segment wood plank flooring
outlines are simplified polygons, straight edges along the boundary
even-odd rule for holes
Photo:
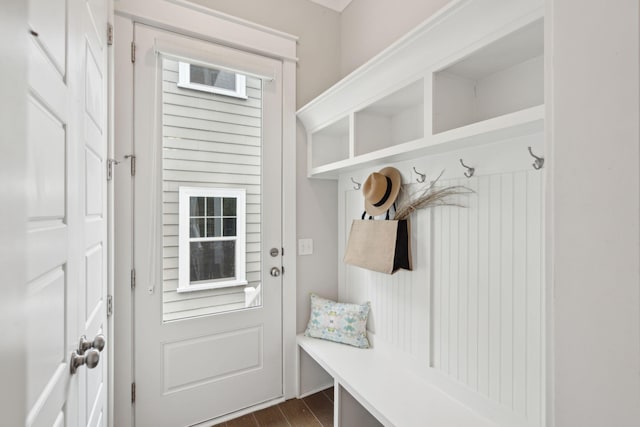
[[[217,424],[212,427],[333,427],[333,403],[334,389],[331,388],[300,399],[292,399],[282,403],[223,423]]]

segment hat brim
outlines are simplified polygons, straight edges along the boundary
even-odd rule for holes
[[[385,213],[393,204],[397,198],[401,187],[402,177],[399,171],[393,167],[386,167],[377,172],[391,179],[391,191],[387,201],[382,206],[375,206],[365,200],[365,210],[368,215],[376,216]]]

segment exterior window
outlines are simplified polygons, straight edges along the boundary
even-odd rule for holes
[[[247,99],[246,90],[246,76],[230,71],[208,68],[183,62],[179,62],[178,87],[208,92],[243,99]]]
[[[246,197],[244,189],[197,188],[186,187],[179,187],[179,279],[178,292],[184,292],[235,286],[246,285],[245,242],[245,203]]]

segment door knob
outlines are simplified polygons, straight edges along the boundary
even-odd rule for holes
[[[100,353],[104,348],[107,342],[103,334],[97,334],[92,342],[88,340],[85,335],[81,336],[78,347],[77,354],[82,355],[88,350],[92,348],[97,349]]]
[[[99,363],[100,359],[100,352],[94,348],[90,348],[82,355],[80,355],[75,351],[71,354],[70,369],[71,374],[75,374],[78,368],[83,365],[86,365],[88,369],[92,369],[96,367]]]
[[[276,267],[272,267],[270,271],[270,275],[273,277],[276,277],[280,276],[280,269]]]

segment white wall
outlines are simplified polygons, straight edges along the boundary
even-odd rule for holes
[[[397,0],[392,2],[387,0],[353,0],[341,14],[306,0],[238,0],[234,1],[222,0],[193,0],[193,2],[215,10],[295,35],[300,38],[298,45],[297,106],[300,108],[339,80],[370,59],[436,12],[452,0]]]
[[[4,68],[0,85],[0,127],[4,131],[0,144],[0,215],[0,268],[2,283],[0,287],[0,369],[0,410],[3,425],[25,425],[25,386],[26,382],[24,336],[25,329],[22,310],[25,299],[26,268],[25,259],[26,215],[25,173],[26,165],[26,74],[27,26],[27,4],[21,0],[3,1],[0,17],[0,35],[3,41],[1,52],[8,66]]]
[[[193,2],[230,15],[298,36],[297,54],[299,59],[297,70],[297,104],[298,108],[310,101],[339,79],[340,23],[339,13],[306,0],[193,0]]]
[[[550,351],[553,358],[552,387],[553,418],[549,424],[561,427],[640,426],[640,306],[639,126],[639,4],[637,0],[619,0],[614,3],[606,0],[547,0],[547,150],[553,185],[548,193],[548,256],[552,264],[553,307],[551,312],[554,332]]]
[[[328,180],[312,180],[306,178],[307,164],[306,135],[303,125],[298,121],[297,132],[297,174],[298,178],[297,189],[297,238],[312,238],[314,242],[314,255],[298,256],[297,311],[297,331],[302,332],[306,327],[310,313],[310,306],[309,293],[314,292],[327,298],[338,299],[338,251],[337,244],[338,212],[336,203],[338,195],[336,181]]]
[[[419,24],[452,0],[353,0],[342,13],[340,20],[340,72],[343,77],[357,68]]]

